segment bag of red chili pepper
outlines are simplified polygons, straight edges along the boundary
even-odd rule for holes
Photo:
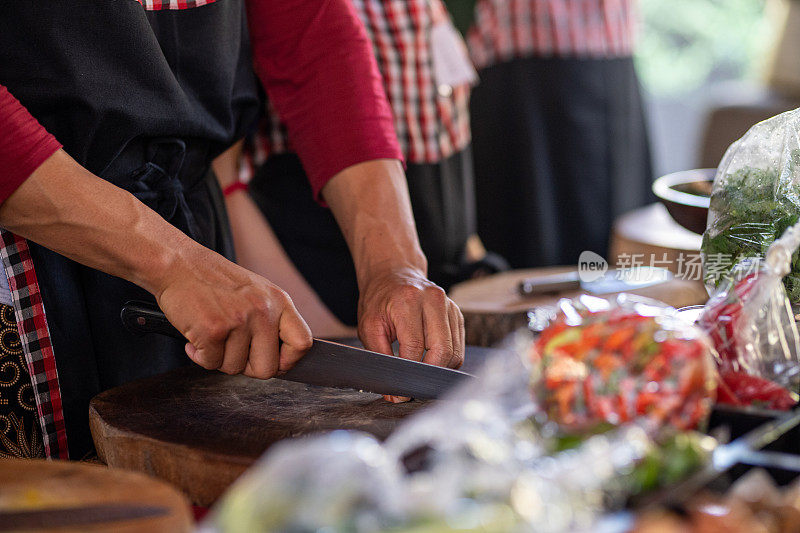
[[[795,318],[783,281],[792,267],[800,241],[800,224],[790,228],[769,247],[765,259],[751,258],[741,261],[721,283],[707,304],[697,323],[710,337],[718,354],[718,365],[721,378],[718,394],[718,402],[735,405],[756,405],[773,409],[789,409],[797,403],[797,397],[789,390],[796,390],[800,376],[800,338]]]
[[[659,302],[627,294],[622,294],[612,301],[586,295],[574,300],[562,300],[555,318],[538,334],[531,352],[533,365],[532,391],[548,418],[567,431],[591,431],[604,424],[616,425],[644,417],[659,425],[669,424],[679,429],[694,429],[705,422],[713,404],[716,385],[712,349],[706,335],[677,316],[674,310]]]

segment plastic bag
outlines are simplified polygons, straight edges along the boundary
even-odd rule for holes
[[[505,351],[485,363],[475,379],[404,422],[383,445],[365,434],[344,431],[277,444],[222,497],[200,530],[205,532],[276,531],[294,532],[457,531],[550,532],[596,530],[610,504],[609,494],[619,504],[630,494],[631,486],[625,479],[654,451],[654,442],[642,427],[632,425],[591,437],[569,451],[554,452],[552,439],[538,432],[529,415],[537,409],[529,390],[529,371],[519,353]]]
[[[249,533],[263,531],[310,532],[328,528],[332,531],[378,531],[391,526],[402,512],[402,501],[397,497],[403,494],[404,486],[399,465],[372,436],[354,431],[336,431],[324,436],[284,441],[277,444],[244,475],[234,485],[224,496],[201,531],[233,533]]]
[[[711,297],[698,321],[698,326],[709,334],[716,349],[721,380],[719,402],[737,405],[759,404],[772,409],[788,409],[797,402],[786,388],[796,389],[800,378],[800,339],[794,313],[782,281],[792,266],[793,258],[800,243],[800,224],[788,229],[783,236],[772,244],[766,253],[766,259],[748,258],[737,264]]]
[[[745,135],[728,149],[718,168],[712,191],[708,222],[702,245],[703,259],[706,281],[716,286],[736,264],[747,258],[764,257],[769,246],[789,228],[800,220],[800,108],[777,116],[753,126]],[[793,254],[790,271],[783,280],[791,302],[800,303],[800,264],[797,253]]]
[[[656,301],[622,293],[613,301],[585,295],[578,299],[559,301],[559,313],[540,333],[530,354],[535,367],[532,376],[532,390],[548,419],[570,432],[593,431],[605,424],[618,425],[643,416],[655,426],[670,425],[679,429],[693,429],[706,421],[712,407],[716,385],[712,350],[707,337],[698,329],[680,319],[673,309]]]

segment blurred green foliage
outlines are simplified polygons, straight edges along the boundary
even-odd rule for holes
[[[638,37],[636,56],[638,72],[646,89],[652,94],[666,96],[678,95],[698,89],[712,81],[735,79],[756,79],[763,73],[774,31],[765,13],[766,0],[639,0],[639,7],[642,20]]]

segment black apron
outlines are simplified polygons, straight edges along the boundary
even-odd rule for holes
[[[0,80],[63,145],[68,153],[91,172],[128,191],[196,241],[229,257],[232,250],[219,188],[208,170],[210,161],[244,133],[256,116],[258,106],[242,0],[222,0],[200,7],[178,10],[146,11],[136,0],[6,1],[0,23]],[[138,338],[124,330],[118,317],[123,303],[129,299],[154,300],[148,292],[126,281],[83,266],[38,245],[29,242],[47,317],[59,378],[70,456],[78,459],[93,448],[88,426],[88,402],[99,392],[137,378],[163,372],[187,363],[182,342],[151,335]]]
[[[480,72],[481,82],[472,93],[471,109],[478,231],[486,247],[503,255],[514,268],[576,264],[581,251],[590,250],[605,256],[614,219],[621,214],[651,201],[652,170],[642,100],[632,58],[596,59],[527,57],[515,59],[488,67]]]

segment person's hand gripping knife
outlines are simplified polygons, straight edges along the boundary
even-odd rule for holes
[[[0,225],[85,265],[131,281],[152,293],[170,321],[188,340],[185,353],[198,365],[231,374],[240,373],[259,378],[269,378],[292,367],[312,345],[311,332],[290,299],[280,288],[195,242],[171,225],[129,193],[95,176],[78,164],[62,150],[57,150],[0,206]]]
[[[338,174],[322,189],[322,195],[329,205],[346,239],[355,263],[360,294],[358,324],[359,337],[367,349],[392,355],[392,342],[399,341],[399,357],[445,367],[459,368],[464,360],[465,336],[463,315],[442,289],[426,279],[427,263],[420,247],[411,210],[405,178],[400,162],[395,160],[375,160],[351,166]],[[404,401],[399,397],[386,397],[392,401]]]
[[[0,207],[0,225],[83,264],[131,281],[152,292],[171,323],[187,337],[186,355],[205,368],[266,379],[292,367],[312,345],[311,333],[289,298],[280,288],[191,240],[127,192],[100,179],[76,163],[61,149],[47,159]],[[425,259],[419,249],[400,165],[398,161],[372,161],[352,166],[336,175],[323,190],[350,244],[356,262],[361,292],[359,332],[367,348],[391,354],[391,342],[399,340],[401,357],[437,364],[456,367],[463,361],[464,330],[461,314],[443,291],[425,279]]]

